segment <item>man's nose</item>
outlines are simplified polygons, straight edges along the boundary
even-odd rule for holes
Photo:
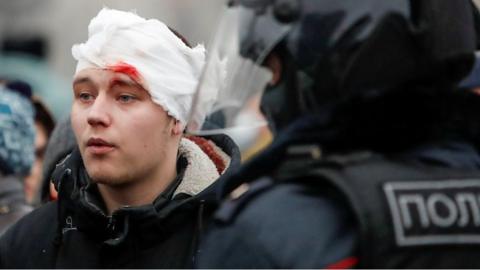
[[[100,94],[95,99],[88,113],[87,120],[89,125],[94,126],[102,126],[106,127],[110,125],[111,123],[111,117],[109,111],[109,105],[108,98],[106,95]]]

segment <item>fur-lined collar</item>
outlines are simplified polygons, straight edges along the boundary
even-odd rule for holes
[[[231,159],[225,152],[212,141],[196,137],[191,138],[182,138],[180,143],[179,154],[187,160],[188,164],[181,182],[174,193],[174,196],[181,193],[187,194],[193,196],[199,193],[216,181],[226,170],[229,167]],[[218,164],[219,161],[215,161],[214,155],[220,158],[222,164]],[[206,148],[213,150],[213,153],[208,153],[205,149]],[[219,172],[218,167],[224,168]],[[199,145],[200,141],[202,145]]]

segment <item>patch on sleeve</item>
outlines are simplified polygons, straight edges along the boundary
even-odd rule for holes
[[[456,180],[403,182],[391,182],[384,184],[383,188],[387,199],[394,229],[397,246],[412,246],[458,244],[480,244],[480,179],[462,179]]]

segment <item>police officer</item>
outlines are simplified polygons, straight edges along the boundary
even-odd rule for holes
[[[344,268],[351,267],[374,268],[447,268],[480,267],[478,256],[480,249],[480,153],[479,97],[458,87],[458,83],[472,68],[475,48],[474,7],[469,0],[362,0],[239,0],[231,2],[229,11],[237,10],[239,55],[256,64],[257,71],[268,69],[271,75],[262,100],[262,110],[270,119],[276,138],[271,146],[230,178],[221,193],[223,202],[217,211],[215,221],[203,242],[198,268]]]

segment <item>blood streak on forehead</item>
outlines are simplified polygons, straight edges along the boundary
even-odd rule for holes
[[[140,74],[137,69],[133,66],[123,62],[119,62],[119,63],[107,67],[107,69],[112,70],[112,71],[122,73],[127,75],[136,82],[139,83],[141,83],[140,76]]]

